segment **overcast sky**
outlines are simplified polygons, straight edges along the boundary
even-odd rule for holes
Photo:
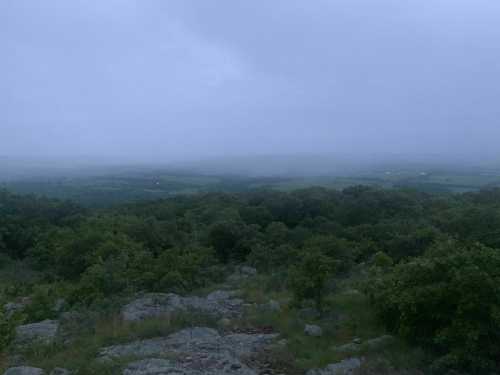
[[[191,159],[209,156],[304,153],[392,153],[491,156],[500,154],[500,1],[496,0],[180,0],[0,0],[0,154],[14,156],[85,156],[153,160]]]

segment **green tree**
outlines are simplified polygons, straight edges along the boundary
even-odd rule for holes
[[[289,285],[292,291],[294,298],[294,303],[299,306],[303,304],[304,301],[309,300],[313,301],[317,310],[322,313],[324,305],[324,299],[327,282],[334,274],[338,268],[339,262],[317,250],[312,250],[303,255],[298,264],[291,266],[289,273]]]

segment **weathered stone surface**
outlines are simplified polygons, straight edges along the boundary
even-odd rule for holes
[[[305,375],[350,375],[354,373],[354,371],[360,367],[362,363],[362,359],[358,358],[349,358],[340,362],[331,364],[323,369],[313,369],[308,371]]]
[[[66,369],[62,368],[54,368],[50,373],[50,375],[71,375],[72,373],[72,372]]]
[[[136,341],[128,344],[112,346],[102,349],[99,354],[101,360],[112,360],[130,357],[141,358],[168,357],[173,359],[168,361],[159,359],[138,361],[129,365],[123,373],[128,375],[168,374],[172,373],[187,374],[220,374],[225,373],[230,374],[251,375],[255,374],[254,370],[250,369],[241,360],[255,353],[262,348],[270,344],[279,335],[273,334],[237,334],[221,335],[214,329],[202,327],[196,327],[182,330],[163,338]]]
[[[39,368],[30,367],[26,366],[21,366],[19,367],[14,367],[10,368],[5,371],[4,375],[43,375],[45,374],[43,370]]]
[[[304,330],[304,332],[306,335],[313,336],[317,337],[322,336],[323,333],[322,328],[316,325],[312,325],[306,324]]]
[[[233,334],[222,336],[214,329],[202,327],[195,327],[182,330],[163,338],[157,338],[137,341],[127,344],[108,347],[101,350],[99,354],[100,358],[107,358],[111,359],[115,358],[135,356],[136,357],[148,357],[165,355],[170,354],[205,352],[205,353],[225,351],[237,356],[247,355],[272,342],[277,336],[276,334]]]
[[[16,333],[15,344],[29,344],[37,342],[40,343],[51,343],[55,338],[58,332],[59,328],[59,322],[52,320],[46,320],[41,322],[23,325],[16,327]]]
[[[257,272],[256,268],[251,267],[247,266],[244,266],[240,267],[240,273],[247,276],[253,276],[257,275]]]
[[[164,359],[147,359],[134,362],[128,365],[126,369],[123,371],[123,375],[168,375],[166,374],[199,375],[203,374],[212,375],[226,374],[245,375],[257,375],[256,372],[240,362],[232,358],[225,357],[224,355],[217,354],[205,355],[197,355],[177,361],[173,361]]]
[[[243,299],[235,298],[233,292],[219,290],[212,293],[205,297],[184,297],[174,294],[160,294],[162,293],[149,294],[137,299],[125,306],[122,310],[122,318],[127,321],[137,321],[149,318],[162,316],[190,310],[220,317],[233,317],[241,315],[243,311]]]

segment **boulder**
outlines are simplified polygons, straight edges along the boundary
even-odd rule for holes
[[[257,275],[257,271],[256,268],[251,267],[247,266],[243,266],[241,267],[240,268],[240,272],[242,275],[249,276],[253,276]]]
[[[305,375],[350,375],[362,365],[362,359],[358,358],[348,358],[340,362],[331,364],[323,369],[313,369],[308,371]]]
[[[66,369],[62,368],[54,368],[50,373],[50,375],[71,375],[72,373],[72,372]]]
[[[234,292],[220,290],[211,293],[205,297],[183,297],[172,293],[168,294],[156,293],[147,294],[133,301],[125,306],[122,310],[122,318],[126,321],[139,321],[144,319],[170,315],[181,312],[190,311],[195,311],[221,318],[224,317],[235,317],[240,316],[243,312],[243,300],[235,297]]]
[[[41,322],[28,324],[19,326],[16,329],[15,344],[22,344],[41,343],[48,344],[54,341],[56,337],[59,330],[59,322],[52,320],[45,320]]]
[[[4,375],[44,375],[45,373],[42,369],[38,368],[31,367],[25,366],[21,366],[19,367],[14,367],[7,369],[4,373]]]
[[[322,336],[323,332],[321,327],[316,325],[312,325],[306,324],[304,329],[304,333],[309,336],[319,337]]]

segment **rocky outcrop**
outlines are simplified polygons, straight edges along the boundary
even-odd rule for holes
[[[279,335],[275,334],[231,334],[222,336],[214,329],[203,327],[186,328],[164,338],[158,338],[136,341],[128,344],[112,346],[102,349],[99,354],[100,357],[110,359],[124,357],[144,357],[159,356],[169,354],[185,354],[194,355],[195,352],[207,353],[216,352],[226,352],[239,357],[251,354],[260,348],[272,342]]]
[[[54,341],[56,337],[59,330],[59,322],[52,320],[45,320],[45,321],[18,326],[16,329],[15,343],[19,345],[20,344],[26,344],[39,343],[48,344]]]
[[[350,375],[355,373],[353,372],[360,367],[362,363],[362,359],[358,358],[348,358],[340,362],[331,364],[326,367],[322,369],[313,369],[308,371],[305,375]]]
[[[318,337],[322,336],[323,332],[321,327],[316,325],[312,325],[306,324],[304,329],[304,333],[309,336],[313,336]]]
[[[197,311],[202,313],[219,317],[233,317],[240,316],[243,311],[243,300],[235,297],[235,292],[224,291],[220,290],[212,293],[205,297],[184,297],[174,294],[153,293],[145,295],[131,302],[122,309],[122,318],[126,321],[139,321],[148,318],[158,317],[186,311]]]
[[[44,375],[45,373],[42,369],[38,368],[31,367],[25,366],[21,366],[19,367],[14,367],[7,369],[4,373],[4,375]]]
[[[214,329],[202,327],[195,327],[182,330],[166,337],[137,341],[127,344],[108,347],[101,350],[99,354],[101,360],[111,361],[126,358],[150,358],[129,364],[123,374],[132,375],[167,374],[170,370],[175,368],[181,374],[218,374],[225,373],[230,374],[253,375],[257,373],[244,364],[244,358],[248,357],[269,344],[279,335],[273,334],[235,334],[221,335]],[[176,358],[171,360],[165,360],[161,357]]]
[[[123,375],[163,375],[167,374],[198,375],[204,374],[209,375],[229,374],[242,375],[257,375],[257,372],[253,370],[241,363],[219,355],[199,355],[201,356],[190,357],[180,361],[176,361],[154,358],[137,361],[129,364],[123,372]]]
[[[72,372],[66,369],[62,368],[56,368],[51,371],[50,375],[71,375],[72,373]]]

